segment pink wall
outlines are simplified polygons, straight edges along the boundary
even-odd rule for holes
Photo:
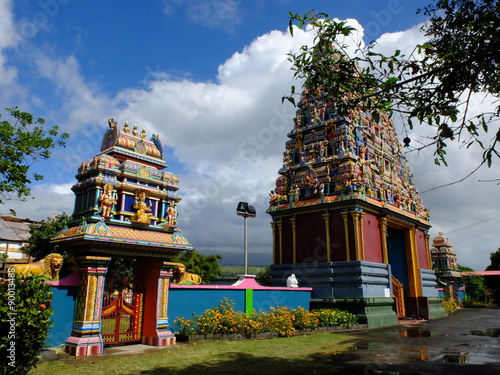
[[[365,259],[366,261],[382,263],[383,259],[379,223],[377,217],[371,214],[365,213],[363,221],[364,237],[364,245]]]

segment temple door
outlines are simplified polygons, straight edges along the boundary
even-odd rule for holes
[[[116,290],[112,292],[105,290],[104,297],[104,305],[102,311],[102,335],[105,344],[112,344],[141,341],[142,325],[143,297],[143,292],[127,288],[120,291]]]
[[[393,297],[395,298],[396,306],[396,311],[398,318],[405,318],[406,316],[405,300],[404,295],[404,288],[402,283],[397,279],[393,276],[392,275]]]

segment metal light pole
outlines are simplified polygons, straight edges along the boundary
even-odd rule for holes
[[[244,217],[244,276],[248,275],[248,245],[247,224],[247,217],[256,217],[256,212],[254,207],[250,205],[246,202],[239,202],[236,212],[237,212],[237,215]]]

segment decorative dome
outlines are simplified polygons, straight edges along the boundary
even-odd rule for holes
[[[140,133],[136,124],[131,131],[127,121],[125,124],[123,130],[120,131],[118,124],[113,118],[108,119],[109,128],[106,132],[102,141],[100,154],[111,154],[116,157],[116,155],[123,155],[152,163],[159,167],[163,168],[167,166],[163,156],[163,144],[157,135],[153,134],[149,140],[146,139],[146,132],[144,128]]]
[[[451,247],[451,245],[448,240],[448,238],[446,238],[442,232],[439,232],[439,235],[434,238],[432,245],[434,247],[443,247],[443,246],[447,247]]]

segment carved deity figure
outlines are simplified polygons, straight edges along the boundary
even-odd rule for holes
[[[187,272],[186,269],[185,265],[181,264],[180,264],[178,265],[177,265],[174,271],[173,283],[179,285],[198,285],[202,283],[202,279],[199,275]]]
[[[16,273],[20,275],[42,275],[44,278],[52,280],[59,280],[59,273],[62,267],[63,263],[63,256],[57,253],[52,253],[43,258],[43,259],[33,263],[23,264],[14,265],[13,267]]]
[[[117,201],[113,196],[113,187],[111,184],[107,184],[104,186],[104,190],[102,194],[99,198],[100,205],[101,215],[104,218],[112,218],[111,213],[112,207]]]
[[[298,281],[295,275],[296,274],[291,274],[287,279],[287,287],[292,288],[297,288],[298,286]]]
[[[168,208],[166,212],[167,214],[167,222],[170,227],[175,227],[177,223],[177,214],[176,209],[173,203],[171,203]]]
[[[146,197],[146,191],[141,191],[136,194],[135,204],[133,205],[133,209],[137,210],[133,217],[129,220],[132,222],[149,225],[151,221],[151,202],[149,206],[145,203]]]

